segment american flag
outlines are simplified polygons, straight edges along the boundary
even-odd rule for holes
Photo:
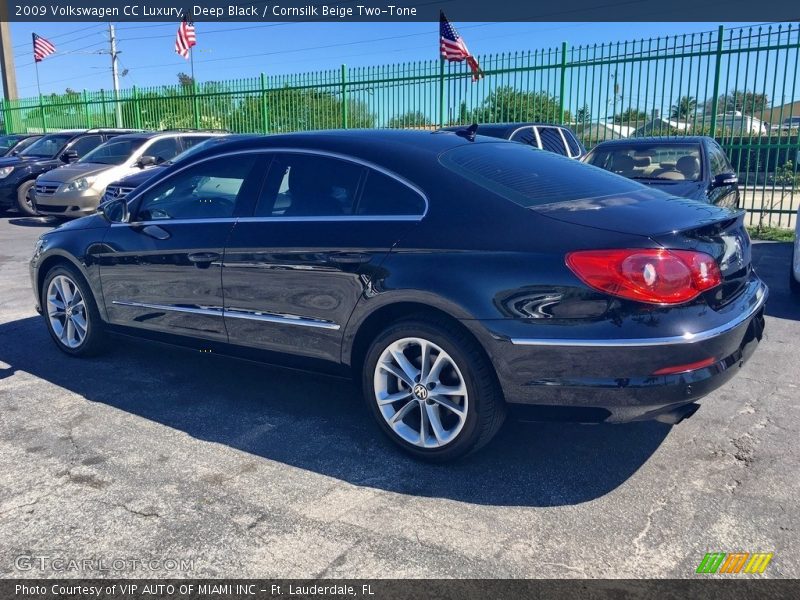
[[[190,47],[191,48],[196,45],[196,34],[194,24],[185,19],[180,24],[176,34],[175,47],[175,52],[177,53],[185,59],[189,58]]]
[[[33,44],[33,49],[34,61],[37,63],[42,61],[46,57],[56,52],[55,46],[51,42],[35,33],[32,34]]]
[[[483,77],[483,73],[476,59],[470,53],[465,43],[451,23],[447,19],[443,11],[440,11],[440,53],[442,58],[451,62],[460,62],[466,60],[472,72],[472,78],[473,82]]]

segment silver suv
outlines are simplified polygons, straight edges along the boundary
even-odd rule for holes
[[[180,153],[196,144],[215,136],[225,134],[214,132],[152,132],[117,136],[86,155],[77,162],[51,170],[36,179],[33,198],[37,214],[67,217],[79,217],[94,212],[102,198],[106,187],[110,182],[170,160]]]

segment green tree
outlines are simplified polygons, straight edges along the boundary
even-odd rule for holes
[[[591,113],[588,105],[584,104],[581,108],[577,110],[575,116],[576,122],[580,124],[584,124],[591,121]]]
[[[717,110],[718,114],[738,111],[744,114],[757,115],[769,108],[770,104],[767,95],[763,93],[755,93],[750,91],[734,90],[720,96],[717,101]],[[705,103],[705,111],[710,114],[713,108],[713,100],[710,100]]]
[[[682,96],[676,105],[672,105],[670,114],[671,118],[686,120],[696,113],[697,105],[696,98],[689,96]]]
[[[632,107],[630,107],[615,115],[612,121],[617,124],[635,127],[648,121],[648,115],[645,111]]]
[[[427,127],[433,125],[425,114],[420,111],[409,111],[408,112],[389,118],[388,125],[391,128]]]
[[[536,92],[526,92],[515,89],[509,86],[504,86],[496,89],[486,97],[481,105],[472,111],[472,121],[480,123],[525,122],[533,121],[550,122],[558,122],[560,115],[560,104],[558,98],[544,91]],[[572,118],[569,111],[565,111],[565,121],[570,122]]]

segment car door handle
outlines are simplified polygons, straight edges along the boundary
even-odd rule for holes
[[[169,232],[157,225],[148,225],[139,230],[144,234],[159,240],[165,240],[170,238]]]
[[[197,253],[192,253],[188,254],[188,260],[198,265],[206,265],[220,259],[221,255],[215,252],[199,252]]]
[[[348,252],[338,252],[334,253],[327,254],[327,259],[331,262],[339,264],[361,264],[369,262],[371,259],[371,255],[366,253]]]

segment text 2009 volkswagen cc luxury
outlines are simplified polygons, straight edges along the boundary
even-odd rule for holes
[[[410,453],[434,460],[451,459],[484,445],[497,432],[509,405],[524,405],[533,413],[586,422],[617,422],[654,418],[675,423],[698,408],[694,402],[729,379],[747,359],[762,336],[767,289],[754,271],[742,212],[671,197],[605,171],[515,143],[443,132],[344,131],[281,135],[222,143],[162,172],[123,200],[106,203],[99,213],[59,227],[40,238],[30,267],[36,298],[55,344],[70,355],[85,355],[97,350],[109,330],[161,337],[219,351],[253,354],[349,369],[360,378],[367,404],[385,434]]]

